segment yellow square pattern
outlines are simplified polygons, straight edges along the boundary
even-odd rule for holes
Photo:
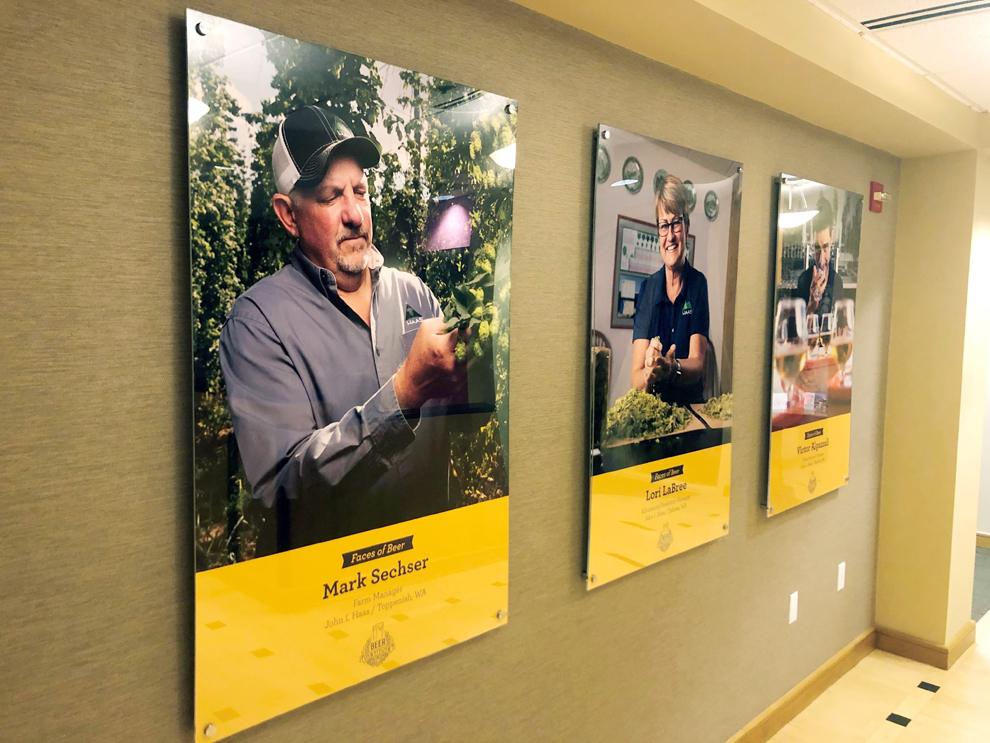
[[[641,464],[592,477],[591,490],[588,578],[587,588],[591,589],[700,545],[725,536],[729,513],[731,444],[723,444],[683,455]],[[653,480],[658,470],[681,467],[680,472],[660,481]]]
[[[196,637],[196,743],[213,743],[281,713],[332,694],[502,625],[491,616],[508,604],[508,498],[502,498],[335,540],[197,573],[196,596],[199,631]],[[425,568],[389,581],[385,587],[370,585],[339,596],[327,594],[326,584],[353,579],[361,567],[340,568],[340,554],[414,534],[415,551],[401,558],[402,563],[429,558]],[[378,642],[391,649],[380,665],[372,665],[361,657]],[[222,616],[227,626],[223,632],[207,631],[205,624]],[[225,723],[217,710],[235,709],[238,717]],[[211,737],[204,735],[209,722],[219,727]]]

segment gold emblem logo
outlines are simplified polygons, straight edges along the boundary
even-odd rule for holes
[[[384,662],[395,647],[395,643],[390,633],[384,629],[384,622],[376,624],[373,628],[371,636],[366,642],[363,648],[360,658],[361,662],[365,663],[373,667],[378,667]]]
[[[669,522],[665,522],[662,529],[657,546],[662,552],[666,552],[670,547],[673,541],[673,534],[669,527]]]
[[[809,494],[814,492],[817,486],[817,481],[813,471],[808,483],[808,490]]]

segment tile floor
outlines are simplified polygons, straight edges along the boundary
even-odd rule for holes
[[[990,611],[990,549],[977,547],[972,614],[972,619],[977,622]],[[987,739],[990,740],[990,734]]]
[[[990,615],[978,623],[976,645],[968,650],[948,672],[877,650],[871,653],[772,738],[771,743],[930,743],[989,743],[990,734]]]

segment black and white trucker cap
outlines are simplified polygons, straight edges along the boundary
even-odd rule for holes
[[[356,136],[344,122],[324,108],[308,105],[287,115],[280,124],[272,156],[272,163],[277,191],[282,194],[288,194],[294,187],[307,188],[319,185],[326,173],[330,162],[331,154],[352,156],[362,168],[371,168],[379,164],[381,156],[379,146],[369,138]]]

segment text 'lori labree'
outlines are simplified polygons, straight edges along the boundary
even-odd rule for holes
[[[687,484],[675,482],[668,485],[664,485],[657,489],[651,490],[647,490],[646,496],[646,500],[654,499],[673,494],[687,489]]]

